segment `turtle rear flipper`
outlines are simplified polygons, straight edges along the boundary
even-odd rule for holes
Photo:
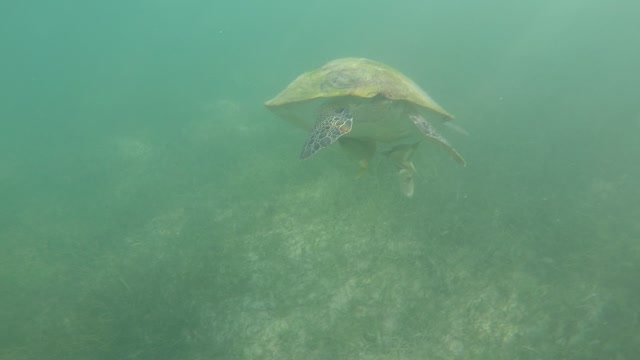
[[[412,160],[419,143],[419,142],[412,144],[406,144],[398,145],[385,153],[393,162],[399,170],[398,175],[399,175],[400,187],[403,194],[407,197],[412,197],[414,192],[414,175],[416,174],[416,170]]]
[[[438,143],[442,145],[447,149],[454,159],[464,166],[466,165],[464,158],[458,153],[456,149],[451,146],[448,141],[437,132],[434,126],[429,123],[429,122],[420,115],[412,114],[408,116],[417,127],[423,135],[429,138],[434,140]]]
[[[353,122],[353,118],[347,107],[328,107],[320,112],[312,130],[300,156],[303,160],[307,159],[321,149],[330,145],[336,141],[342,136],[351,131]]]

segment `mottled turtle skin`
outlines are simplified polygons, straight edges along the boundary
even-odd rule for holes
[[[444,146],[457,161],[464,165],[464,159],[436,130],[429,120],[436,119],[443,121],[453,120],[453,116],[447,112],[413,81],[390,66],[364,58],[344,58],[335,60],[299,76],[274,98],[266,102],[265,106],[284,119],[311,132],[299,157],[307,159],[323,148],[337,141],[347,150],[358,157],[363,168],[377,150],[389,156],[398,168],[403,192],[408,197],[413,195],[413,177],[415,169],[411,160],[418,143],[426,137]]]

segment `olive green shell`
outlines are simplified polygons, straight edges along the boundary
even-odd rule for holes
[[[443,115],[445,118],[452,119],[452,115],[447,112],[439,105],[424,91],[410,79],[390,66],[364,58],[344,58],[331,61],[318,68],[301,75],[292,82],[278,95],[264,104],[268,107],[276,107],[321,98],[352,96],[364,98],[372,98],[379,95],[392,100],[403,100]]]

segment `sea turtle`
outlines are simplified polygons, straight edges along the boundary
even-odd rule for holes
[[[388,155],[399,170],[402,192],[409,197],[413,196],[415,168],[411,160],[418,143],[425,137],[433,140],[445,147],[458,162],[464,165],[464,159],[435,129],[427,119],[439,118],[444,121],[454,119],[413,81],[395,69],[382,63],[362,58],[341,58],[299,76],[274,98],[266,102],[265,106],[281,117],[311,132],[300,155],[301,159],[307,159],[323,148],[337,141],[360,161],[361,171],[365,171],[369,160],[377,150]]]

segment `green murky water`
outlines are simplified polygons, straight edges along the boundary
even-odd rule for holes
[[[0,4],[0,303],[0,359],[602,359],[631,360],[640,357],[640,160],[638,93],[640,53],[636,25],[640,7],[628,1],[457,1],[237,2],[136,0],[108,2],[9,2]],[[418,170],[415,197],[406,200],[398,191],[394,169],[383,157],[375,158],[367,175],[357,178],[357,165],[335,146],[303,162],[297,159],[307,134],[272,115],[262,105],[302,72],[344,56],[368,57],[394,66],[425,88],[468,134],[440,129],[468,161],[463,169],[436,146],[421,146],[414,161]]]

